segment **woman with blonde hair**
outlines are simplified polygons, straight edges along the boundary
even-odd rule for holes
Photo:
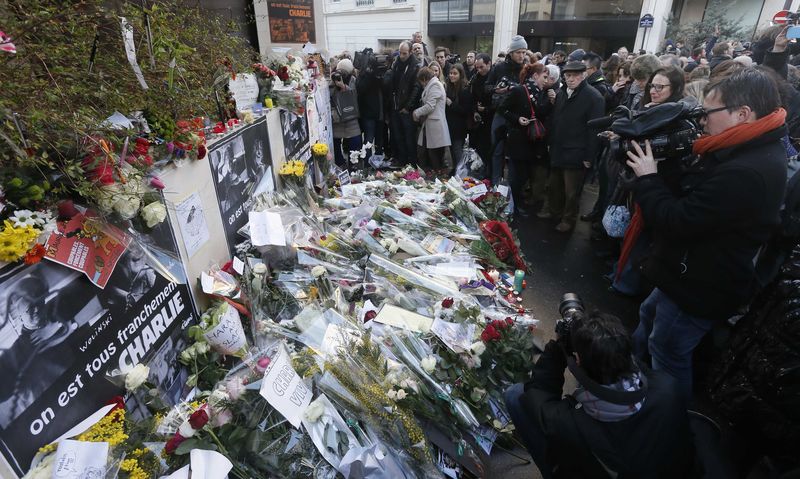
[[[428,66],[433,72],[435,78],[436,78],[445,86],[446,82],[444,75],[440,66],[437,62],[433,61],[435,62],[430,63]]]
[[[686,84],[684,92],[686,97],[692,97],[697,100],[697,104],[702,105],[705,95],[704,90],[709,81],[708,79],[702,78],[690,82]]]

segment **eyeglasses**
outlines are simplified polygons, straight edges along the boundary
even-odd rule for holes
[[[657,91],[655,92],[660,92],[665,88],[670,87],[669,83],[665,85],[663,84],[653,84],[648,84],[648,88]]]
[[[704,108],[703,111],[701,118],[706,119],[710,114],[729,109],[726,105],[722,107],[711,109],[709,110]]]

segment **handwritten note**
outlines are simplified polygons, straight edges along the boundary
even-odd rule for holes
[[[203,335],[212,347],[221,354],[233,354],[242,350],[246,345],[246,339],[239,315],[238,310],[227,304],[227,310],[220,318],[219,324]]]
[[[282,342],[276,355],[268,366],[261,384],[260,395],[264,398],[296,428],[300,427],[303,413],[310,403],[312,394],[308,388],[293,368],[288,354]]]
[[[405,329],[417,332],[425,332],[429,330],[433,319],[389,304],[384,304],[380,311],[374,319],[375,322]]]
[[[265,211],[259,212],[249,212],[249,226],[251,241],[254,246],[264,246],[269,245],[286,246],[286,241],[284,227],[280,215],[277,213]]]
[[[58,446],[52,475],[53,479],[66,479],[101,478],[105,477],[109,444],[105,442],[90,442],[71,440],[62,440]]]

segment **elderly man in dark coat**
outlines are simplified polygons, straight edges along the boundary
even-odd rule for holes
[[[573,229],[577,218],[579,198],[585,172],[597,156],[599,145],[598,133],[587,126],[588,121],[602,117],[604,113],[604,98],[586,82],[586,67],[581,61],[570,61],[563,69],[564,85],[557,95],[552,116],[551,130],[549,134],[550,144],[551,170],[549,182],[549,201],[538,215],[541,218],[561,217],[555,230],[566,233]]]

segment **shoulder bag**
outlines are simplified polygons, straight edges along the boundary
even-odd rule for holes
[[[531,110],[531,118],[527,130],[528,138],[533,141],[545,139],[546,134],[546,130],[541,120],[539,120],[536,116],[534,107],[530,97],[531,97],[530,92],[524,84],[523,88]]]

